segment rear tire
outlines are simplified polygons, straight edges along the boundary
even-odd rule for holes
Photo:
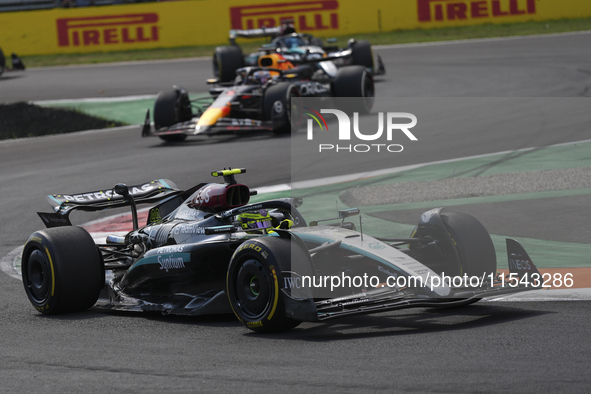
[[[296,86],[286,82],[281,82],[268,88],[264,94],[263,103],[263,115],[265,120],[274,120],[282,125],[272,131],[277,134],[288,134],[291,132],[296,132],[300,127],[302,119],[302,107],[300,94]],[[292,114],[292,106],[294,110]]]
[[[352,112],[369,113],[373,105],[375,93],[373,78],[364,66],[346,66],[339,69],[332,83],[332,91],[334,97],[357,97],[364,98],[361,106],[356,106],[353,108],[345,108],[346,112]]]
[[[448,231],[455,243],[459,257],[461,270],[460,275],[477,276],[488,275],[496,272],[497,267],[496,254],[494,245],[488,232],[482,224],[472,216],[465,213],[457,212],[450,212],[448,213],[442,213],[441,217]]]
[[[244,58],[241,49],[237,46],[224,46],[220,47],[216,47],[213,57],[212,63],[214,76],[217,77],[220,82],[233,82],[236,76],[236,70],[244,66]]]
[[[305,252],[289,239],[270,236],[251,240],[244,242],[235,253],[229,265],[227,277],[227,292],[232,309],[239,320],[248,328],[256,332],[263,333],[287,331],[299,325],[300,321],[286,317],[285,302],[286,295],[282,292],[283,284],[282,270],[289,270],[292,257],[306,261]]]
[[[47,229],[35,232],[30,237],[24,247],[22,258],[22,277],[25,291],[33,307],[43,314],[58,314],[84,311],[95,304],[104,285],[105,274],[100,253],[91,236],[83,229],[79,227],[68,226]]]
[[[154,107],[154,122],[156,129],[165,127],[169,127],[175,124],[191,120],[192,116],[191,105],[188,95],[184,89],[172,89],[159,92]],[[177,134],[168,136],[159,136],[163,141],[183,141],[187,136],[183,134]]]
[[[360,65],[367,68],[374,70],[374,59],[371,46],[369,42],[365,40],[353,41],[351,45],[352,51],[352,57],[353,65]]]

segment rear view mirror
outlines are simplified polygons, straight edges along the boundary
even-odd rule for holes
[[[339,218],[345,218],[358,215],[360,214],[360,209],[358,208],[351,208],[349,209],[339,210]]]

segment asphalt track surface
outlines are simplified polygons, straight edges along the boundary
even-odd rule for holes
[[[110,314],[93,312],[45,318],[28,304],[20,281],[2,274],[0,278],[0,392],[146,392],[177,391],[182,392],[275,391],[304,392],[546,392],[551,391],[588,392],[591,384],[588,374],[590,347],[588,302],[488,302],[451,310],[407,310],[318,324],[306,323],[290,333],[269,336],[256,335],[239,325],[233,317],[166,317],[148,314]],[[0,257],[23,244],[30,233],[42,226],[35,212],[47,210],[44,194],[93,190],[123,182],[134,184],[157,178],[170,178],[183,189],[208,178],[209,171],[230,165],[248,167],[241,180],[253,187],[289,182],[289,138],[260,135],[246,138],[222,137],[167,146],[156,139],[139,139],[139,128],[40,138],[0,143],[0,199],[2,203]],[[585,97],[591,95],[591,33],[545,37],[483,41],[426,46],[406,46],[378,49],[389,72],[377,85],[379,96],[428,97]],[[26,70],[23,74],[10,73],[0,79],[0,101],[31,100],[150,94],[179,82],[194,92],[205,90],[204,79],[210,76],[210,63],[206,59],[121,65]],[[521,136],[499,135],[496,144],[478,147],[482,154],[518,148],[589,139],[590,132],[578,127],[576,132],[557,134],[551,131],[525,130]],[[457,140],[452,133],[440,141],[440,150],[398,156],[396,166],[467,156],[466,146],[479,146],[478,141]],[[547,235],[564,229],[548,226]],[[74,216],[82,222],[93,218]]]

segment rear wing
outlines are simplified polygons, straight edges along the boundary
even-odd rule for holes
[[[44,222],[47,227],[54,227],[71,225],[69,218],[69,214],[74,210],[87,211],[97,211],[127,206],[131,205],[121,195],[117,194],[111,189],[102,189],[104,190],[75,194],[55,194],[46,196],[46,201],[52,206],[54,213],[37,213]],[[168,197],[174,196],[182,193],[175,183],[166,179],[158,179],[138,185],[128,187],[130,193],[137,204],[158,202]]]
[[[230,30],[229,37],[230,43],[235,44],[235,38],[262,38],[266,37],[273,38],[280,35],[281,29],[280,27],[272,27],[268,28],[262,27],[264,28],[241,30]]]

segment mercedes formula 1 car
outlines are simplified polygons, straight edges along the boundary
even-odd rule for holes
[[[22,275],[25,291],[32,305],[43,314],[80,312],[89,308],[130,311],[159,311],[165,314],[194,315],[234,313],[245,326],[257,332],[271,332],[291,329],[303,321],[317,322],[335,318],[414,307],[443,307],[467,305],[483,298],[536,288],[539,284],[522,280],[539,274],[525,250],[514,240],[507,239],[511,281],[497,273],[495,250],[486,229],[472,216],[455,212],[445,213],[439,208],[424,212],[410,238],[373,237],[358,231],[351,219],[360,212],[354,208],[339,211],[337,218],[306,222],[297,208],[303,203],[299,198],[284,198],[249,204],[253,192],[234,178],[245,169],[231,169],[211,173],[224,178],[225,184],[201,183],[185,191],[179,190],[172,181],[162,179],[131,187],[119,183],[112,189],[75,194],[57,194],[46,196],[54,212],[38,214],[48,228],[33,233],[26,242],[22,256]],[[134,229],[126,234],[108,234],[104,243],[96,244],[87,231],[70,223],[69,216],[74,210],[96,211],[130,205]],[[139,226],[136,203],[157,204],[151,208],[145,225]]]
[[[243,30],[231,30],[229,38],[231,45],[216,47],[213,57],[213,71],[216,78],[223,82],[229,82],[233,80],[237,69],[247,66],[256,66],[260,58],[270,53],[279,53],[294,64],[298,64],[305,60],[305,54],[312,54],[332,59],[327,61],[338,67],[350,65],[359,65],[365,67],[370,74],[375,75],[385,74],[385,68],[380,56],[373,53],[371,46],[368,41],[350,39],[346,48],[340,48],[336,46],[324,45],[323,40],[310,34],[296,33],[291,20],[277,27]],[[246,38],[271,38],[270,42],[262,46],[256,52],[245,55],[235,41],[237,37]]]
[[[240,68],[235,71],[233,82],[210,89],[210,97],[190,100],[186,89],[176,86],[170,90],[159,92],[155,103],[153,117],[155,129],[152,129],[148,110],[142,130],[142,136],[157,136],[166,141],[182,141],[188,136],[243,132],[248,131],[272,131],[276,133],[288,133],[299,128],[302,118],[301,97],[364,97],[364,108],[356,109],[363,113],[369,112],[373,104],[374,84],[371,74],[362,66],[346,66],[339,69],[324,58],[308,54],[297,67],[279,53],[272,53],[259,57],[257,66]],[[211,79],[209,83],[220,84],[219,79]]]

